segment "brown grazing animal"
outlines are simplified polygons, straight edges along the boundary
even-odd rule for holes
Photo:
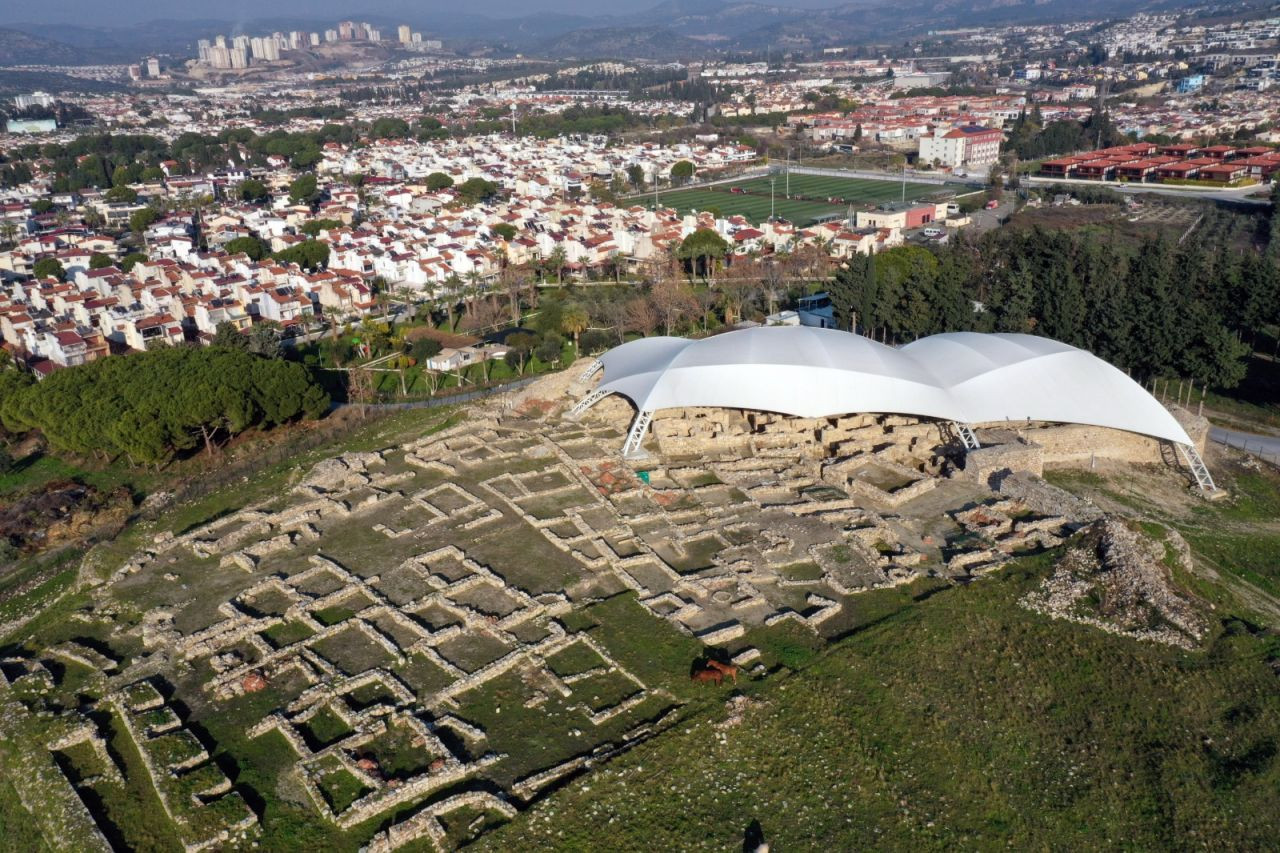
[[[692,681],[699,683],[705,683],[709,682],[719,686],[723,679],[722,673],[714,669],[705,669],[693,672],[690,677]]]
[[[709,667],[719,672],[722,676],[731,678],[736,686],[739,667],[735,665],[722,663],[713,659],[709,659],[707,663]]]

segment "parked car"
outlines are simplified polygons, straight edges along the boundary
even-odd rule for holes
[[[985,209],[990,210],[996,209],[999,205],[998,200],[992,199],[987,202],[984,207]]]

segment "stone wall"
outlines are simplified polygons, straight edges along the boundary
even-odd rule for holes
[[[1041,445],[1003,431],[1000,435],[980,435],[983,446],[966,454],[964,465],[964,477],[983,484],[990,484],[993,477],[1012,471],[1028,472],[1038,476],[1043,474],[1044,464],[1044,450]],[[986,443],[993,440],[998,443]]]
[[[1016,429],[1016,435],[1041,447],[1041,464],[1045,467],[1088,467],[1095,458],[1126,462],[1159,464],[1165,461],[1160,441],[1146,436],[1109,428],[1071,424],[1049,425],[1033,424],[1029,427]],[[1184,428],[1199,452],[1204,452],[1209,426],[1207,419],[1179,407],[1172,406],[1168,409]],[[978,437],[984,446],[992,442],[993,435],[984,428]],[[991,424],[1003,435],[1014,433],[1006,423]],[[1033,468],[1014,468],[1014,470],[1030,470],[1041,473]]]
[[[950,437],[946,424],[899,415],[855,414],[824,418],[800,418],[770,413],[706,407],[664,410],[655,414],[651,430],[661,455],[672,457],[785,456],[809,459],[842,458],[871,452],[904,465],[934,469]],[[1041,473],[1044,467],[1088,467],[1094,459],[1157,464],[1167,461],[1159,440],[1119,430],[1084,425],[1032,423],[1028,425],[997,423],[975,425],[985,450],[992,444],[1021,444],[1024,448],[1016,453],[1008,448],[978,457],[978,469],[988,475],[1003,468]],[[1175,405],[1168,408],[1186,431],[1199,451],[1203,453],[1208,433],[1208,420]],[[1003,464],[997,464],[996,456],[1007,458]]]
[[[785,456],[817,460],[877,451],[892,455],[896,461],[911,465],[930,461],[947,439],[940,424],[897,415],[855,414],[833,417],[803,418],[771,413],[723,408],[704,407],[662,410],[655,414],[651,429],[660,453],[669,457]]]

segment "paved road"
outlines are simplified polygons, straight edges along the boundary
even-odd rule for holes
[[[1173,189],[1162,189],[1156,186],[1149,185],[1135,186],[1124,186],[1106,185],[1124,194],[1153,194],[1195,199],[1223,201],[1256,205],[1270,205],[1272,200],[1265,198],[1253,198],[1247,197],[1249,193],[1257,190],[1257,186],[1233,190],[1227,189],[1212,191],[1193,191]]]
[[[1011,215],[1016,208],[1012,201],[1006,200],[997,208],[990,210],[982,209],[976,210],[967,215],[972,219],[969,228],[973,231],[981,233],[998,227],[1002,219]]]
[[[1042,187],[1058,184],[1103,187],[1125,194],[1152,194],[1186,198],[1216,200],[1258,205],[1269,205],[1273,202],[1268,198],[1248,198],[1250,194],[1259,191],[1258,185],[1228,189],[1207,189],[1164,187],[1157,184],[1126,184],[1078,179],[1062,179],[1031,176],[1025,179],[1027,187]]]
[[[1228,429],[1215,426],[1210,428],[1210,440],[1216,443],[1223,444],[1266,456],[1280,456],[1280,436],[1269,436]]]

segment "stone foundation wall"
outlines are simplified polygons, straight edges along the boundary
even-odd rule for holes
[[[689,408],[658,411],[651,428],[660,453],[673,456],[778,455],[815,459],[838,458],[873,452],[910,466],[930,459],[951,437],[943,423],[897,415],[855,414],[824,418],[801,418],[770,413],[718,408]],[[1088,466],[1093,458],[1142,463],[1162,463],[1160,441],[1115,429],[1080,425],[1033,424],[1026,427],[1000,422],[973,425],[987,434],[982,444],[1005,444],[1022,439],[1041,448],[1039,461],[1021,450],[1023,470],[1039,472],[1045,466]],[[1175,405],[1168,408],[1186,431],[1199,451],[1203,453],[1208,433],[1207,420]],[[981,467],[989,469],[993,462],[983,462]]]
[[[1044,466],[1044,449],[1040,444],[1014,438],[1008,443],[985,445],[977,450],[970,451],[965,455],[964,470],[965,477],[983,484],[989,484],[992,476],[1008,471],[1019,471],[1028,472],[1039,476],[1043,474]]]
[[[1004,435],[1014,434],[1042,448],[1042,465],[1046,467],[1087,467],[1094,458],[1136,463],[1160,464],[1164,461],[1160,440],[1128,432],[1101,427],[1068,424],[1054,425],[1034,425],[1011,431],[1007,423],[991,424]],[[1199,452],[1204,452],[1209,426],[1207,419],[1179,407],[1171,406],[1169,411],[1183,427]],[[979,435],[982,444],[994,443]]]
[[[1110,429],[1075,425],[1064,425],[1023,432],[1027,437],[1043,449],[1043,464],[1050,467],[1088,467],[1094,458],[1137,463],[1161,463],[1160,441],[1144,436]]]
[[[771,413],[717,408],[688,408],[658,411],[650,427],[660,453],[666,456],[785,456],[818,460],[877,451],[890,453],[901,464],[912,464],[929,460],[946,438],[939,424],[905,416],[865,414],[818,418],[800,418]]]

